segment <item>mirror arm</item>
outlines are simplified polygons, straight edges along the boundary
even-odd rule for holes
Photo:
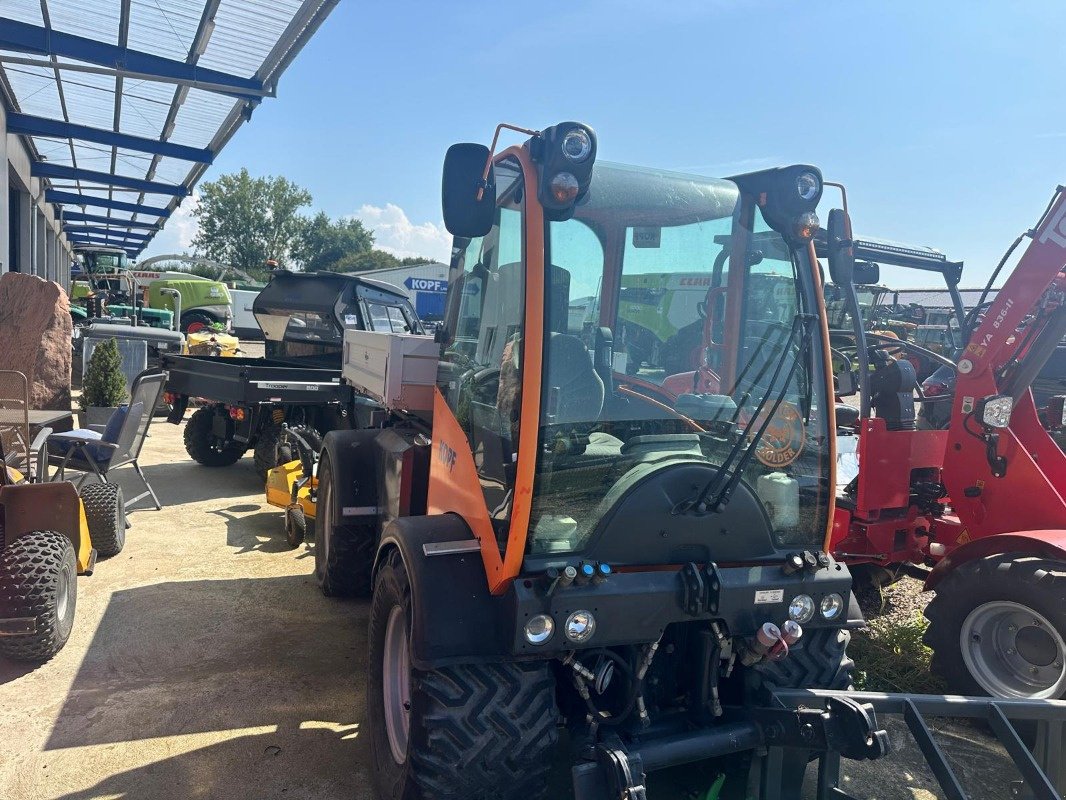
[[[540,132],[536,130],[524,128],[507,123],[500,123],[496,127],[482,176],[478,189],[476,198],[477,202],[481,202],[484,196],[484,192],[489,186],[488,180],[500,134],[503,129],[506,129],[532,136],[539,136]]]

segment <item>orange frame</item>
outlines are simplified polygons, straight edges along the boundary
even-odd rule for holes
[[[474,460],[464,432],[438,388],[434,395],[433,455],[431,459],[427,509],[429,514],[455,513],[463,517],[478,540],[490,591],[496,595],[502,594],[521,569],[527,539],[539,437],[540,399],[544,320],[544,213],[536,201],[539,175],[524,147],[513,146],[496,155],[494,161],[513,157],[521,166],[527,201],[523,213],[523,263],[525,267],[525,295],[522,343],[521,404],[515,486],[506,547],[502,556],[489,516]]]

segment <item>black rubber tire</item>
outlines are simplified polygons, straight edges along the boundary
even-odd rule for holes
[[[73,627],[77,594],[77,567],[74,547],[67,537],[55,531],[33,531],[17,539],[0,553],[0,614],[6,617],[33,617],[37,621],[33,634],[0,637],[0,654],[19,661],[44,662],[54,656],[66,643]],[[62,580],[67,581],[67,602],[64,614],[60,617],[58,606],[58,590]]]
[[[253,454],[255,468],[265,478],[269,470],[280,464],[289,462],[295,457],[292,445],[284,441],[285,428],[275,424],[268,424],[262,428],[257,438]]]
[[[124,547],[126,532],[126,517],[122,492],[119,486],[109,483],[87,483],[79,492],[84,507],[92,544],[100,557],[110,557],[118,554]]]
[[[555,701],[555,677],[548,662],[507,662],[454,665],[430,671],[411,670],[410,727],[407,756],[403,764],[396,763],[389,744],[384,721],[383,676],[384,641],[390,612],[399,604],[411,618],[411,591],[407,574],[396,550],[378,570],[370,613],[367,708],[373,766],[372,779],[381,800],[429,800],[439,798],[474,800],[537,800],[546,796],[558,734],[559,716]]]
[[[830,628],[811,628],[805,630],[799,641],[790,648],[788,656],[780,661],[758,663],[749,673],[749,687],[758,690],[770,690],[774,688],[806,688],[844,690],[853,688],[854,661],[846,654],[847,647],[850,642],[850,631]]]
[[[186,424],[183,436],[184,444],[187,452],[197,463],[209,467],[222,467],[232,465],[242,457],[245,451],[244,444],[229,440],[220,448],[215,446],[216,439],[212,434],[214,409],[209,406],[195,410]]]
[[[286,540],[291,548],[297,548],[305,541],[307,528],[307,521],[303,509],[298,505],[290,505],[285,512],[285,526]]]
[[[373,590],[372,572],[378,536],[375,523],[356,525],[335,523],[332,505],[332,471],[328,454],[323,454],[318,473],[318,499],[316,505],[316,522],[314,526],[315,560],[315,575],[322,593],[328,597],[370,597]]]
[[[996,600],[1008,601],[1027,606],[1042,615],[1066,638],[1066,563],[1029,556],[1023,553],[1015,553],[990,556],[965,563],[948,573],[938,585],[934,599],[927,606],[924,613],[929,623],[923,638],[924,643],[933,650],[931,671],[945,680],[949,693],[982,696],[990,694],[974,678],[967,668],[961,652],[960,632],[967,616],[979,605]],[[1066,691],[1059,698],[1066,697]]]
[[[209,328],[217,321],[205,312],[195,311],[186,312],[181,315],[180,326],[182,333],[188,333],[191,326],[198,322],[202,327],[198,329],[201,330],[205,327]]]

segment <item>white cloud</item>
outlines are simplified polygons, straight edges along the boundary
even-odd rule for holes
[[[375,246],[399,257],[421,256],[447,263],[450,256],[452,239],[442,223],[429,222],[413,223],[402,208],[392,203],[388,203],[383,207],[366,204],[351,216],[363,222],[375,235]]]

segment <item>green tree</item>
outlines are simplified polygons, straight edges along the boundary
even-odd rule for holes
[[[367,252],[347,256],[334,264],[329,270],[336,272],[356,272],[389,269],[405,266],[414,266],[422,264],[433,263],[431,259],[420,257],[412,257],[398,258],[392,254],[382,250],[374,249]]]
[[[273,257],[283,268],[290,262],[293,249],[299,246],[307,220],[298,211],[312,202],[310,193],[283,177],[253,178],[245,167],[240,172],[221,176],[218,180],[201,184],[200,201],[193,213],[200,225],[193,244],[197,252],[217,262],[252,273],[262,272],[266,260]]]
[[[116,338],[111,338],[97,345],[94,349],[84,377],[82,393],[79,399],[79,404],[82,410],[91,407],[116,407],[126,399],[127,395],[125,378],[121,370],[121,359]]]
[[[324,212],[318,212],[306,225],[293,254],[306,271],[332,270],[334,265],[347,257],[372,251],[374,240],[374,234],[365,228],[361,221],[353,218],[341,218],[333,220]]]

